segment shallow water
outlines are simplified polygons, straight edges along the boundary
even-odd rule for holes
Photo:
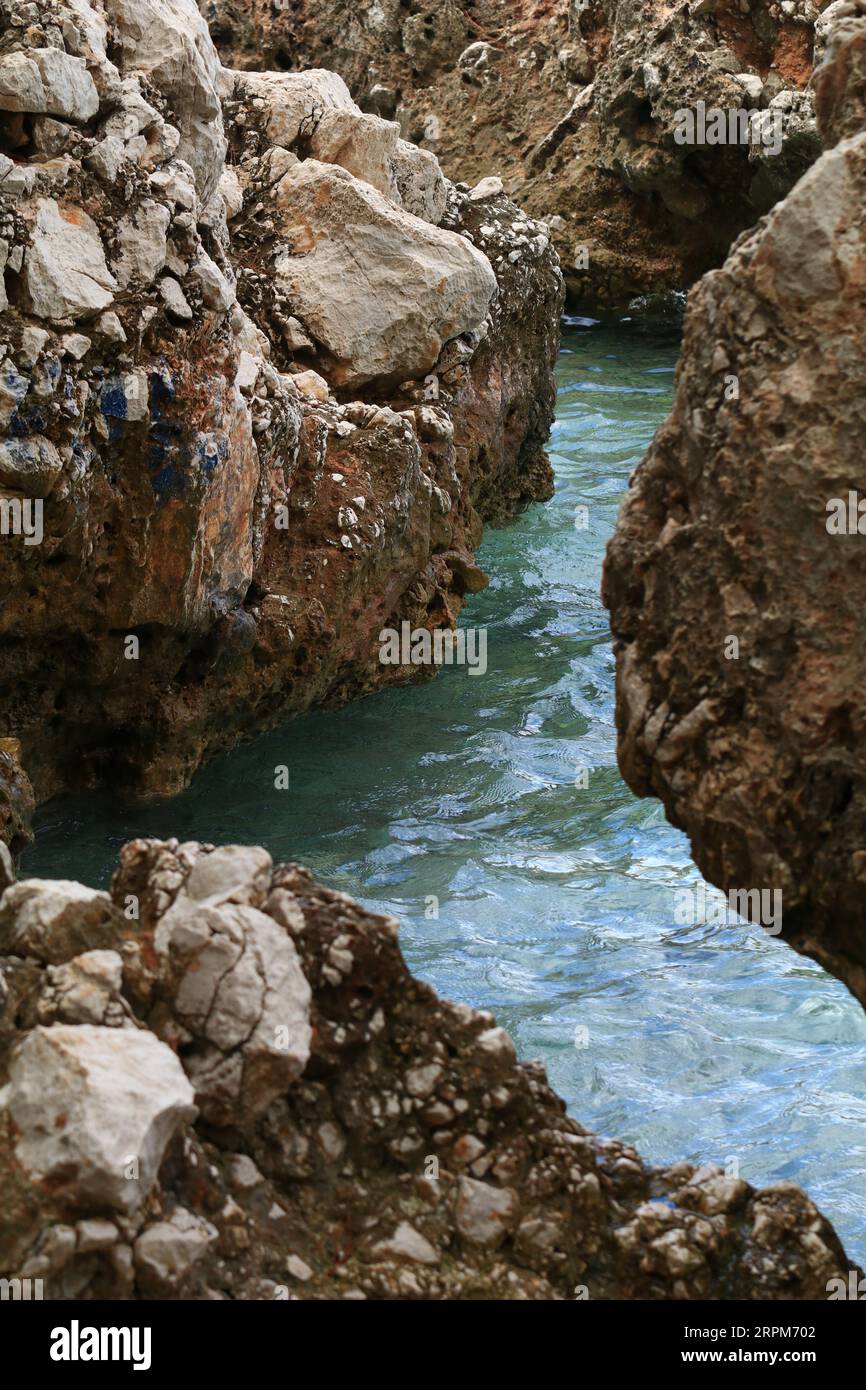
[[[866,1018],[841,985],[762,930],[745,924],[675,926],[673,889],[698,882],[685,838],[667,825],[657,803],[635,801],[616,772],[612,701],[613,667],[607,620],[598,596],[601,558],[628,475],[669,407],[678,342],[675,329],[635,320],[606,325],[579,319],[566,331],[559,366],[560,398],[552,446],[557,496],[485,539],[480,559],[492,582],[464,613],[464,625],[488,629],[488,673],[445,670],[433,684],[385,692],[338,712],[312,715],[219,759],[199,774],[187,794],[143,811],[120,811],[95,798],[58,801],[44,808],[23,872],[107,884],[120,844],[137,834],[265,844],[277,859],[301,859],[326,882],[403,919],[402,946],[412,968],[445,996],[492,1009],[517,1040],[521,1056],[544,1058],[552,1082],[581,1122],[635,1143],[648,1160],[738,1161],[740,1174],[755,1184],[788,1178],[802,1184],[833,1221],[851,1256],[866,1263]],[[290,767],[291,790],[274,791],[274,767]],[[589,508],[587,529],[575,528],[575,510]]]

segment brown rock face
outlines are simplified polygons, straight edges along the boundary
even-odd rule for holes
[[[800,1189],[786,1182],[759,1191],[713,1167],[648,1168],[629,1145],[595,1136],[566,1114],[539,1064],[517,1064],[511,1040],[490,1015],[447,1003],[409,974],[399,949],[397,924],[318,884],[298,865],[273,866],[263,850],[138,840],[124,847],[110,898],[73,883],[33,881],[9,887],[0,899],[0,1277],[43,1278],[48,1298],[212,1298],[827,1299],[829,1280],[848,1281],[849,1263],[833,1230]],[[62,1104],[70,1106],[66,1126],[55,1124]]]
[[[777,7],[753,6],[746,14],[736,0],[700,5],[652,0],[596,0],[557,5],[508,0],[422,4],[420,0],[386,0],[372,8],[346,0],[307,0],[277,9],[266,0],[200,0],[200,8],[226,61],[237,67],[301,68],[320,65],[339,71],[364,110],[398,122],[403,135],[437,154],[448,176],[472,184],[488,173],[501,174],[508,193],[536,217],[548,219],[574,301],[621,305],[637,294],[679,290],[722,260],[737,235],[784,195],[820,152],[808,91],[817,16],[828,4],[799,3],[787,14]],[[676,143],[676,113],[700,101],[710,108],[747,111],[757,123],[750,142],[724,145]],[[771,123],[778,123],[779,147],[770,140]]]
[[[35,806],[32,788],[20,762],[20,745],[17,739],[0,739],[0,842],[8,845],[14,855],[20,853],[31,840],[30,822]],[[0,864],[0,882],[2,882],[2,864]]]
[[[782,893],[784,937],[841,978],[866,1004],[866,948],[862,907],[866,852],[866,779],[864,681],[866,566],[862,447],[866,385],[866,137],[863,131],[862,62],[866,17],[853,5],[836,32],[816,81],[818,110],[830,148],[762,225],[740,242],[721,271],[708,275],[691,296],[674,410],[635,474],[607,555],[604,592],[616,641],[619,754],[623,774],[637,794],[661,796],[670,819],[689,833],[696,862],[723,891],[775,889]]]
[[[382,665],[379,634],[385,627],[453,627],[465,597],[486,583],[472,558],[485,520],[503,520],[553,486],[544,448],[552,413],[563,280],[547,233],[494,189],[470,197],[448,185],[433,154],[401,140],[391,124],[361,113],[334,73],[237,75],[222,69],[193,0],[111,0],[112,44],[99,6],[46,4],[27,29],[13,23],[8,3],[0,10],[0,263],[6,267],[0,309],[0,738],[13,738],[40,799],[64,787],[109,783],[126,796],[151,796],[181,789],[205,755],[323,701],[338,701],[433,670]],[[0,789],[0,835],[17,837],[22,795]],[[30,54],[52,46],[59,77],[48,91]]]

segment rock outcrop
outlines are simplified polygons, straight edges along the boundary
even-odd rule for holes
[[[290,6],[274,6],[267,0],[200,0],[200,7],[224,56],[235,65],[298,68],[322,64],[339,72],[364,110],[438,156],[448,176],[472,184],[487,174],[500,174],[511,197],[550,226],[573,299],[585,304],[620,305],[634,295],[681,289],[723,259],[734,238],[788,191],[820,152],[809,89],[814,49],[823,50],[827,4],[801,0],[754,6],[736,1],[578,0],[553,6],[510,0],[452,0],[432,6],[413,0],[357,4],[355,0],[300,0]],[[677,114],[700,103],[709,109],[743,112],[744,128],[738,143],[714,144],[712,137],[677,144]]]
[[[6,888],[0,907],[0,1276],[43,1279],[45,1298],[825,1299],[830,1279],[848,1279],[849,1263],[829,1224],[800,1190],[788,1182],[759,1190],[712,1167],[648,1168],[629,1145],[597,1137],[568,1117],[538,1064],[518,1064],[511,1041],[490,1015],[445,1002],[409,974],[399,949],[397,924],[318,884],[299,865],[274,866],[263,850],[138,840],[124,847],[109,896],[76,884],[33,880]]]
[[[0,834],[21,844],[30,777],[37,799],[69,786],[113,784],[128,797],[167,793],[183,787],[203,756],[308,708],[431,672],[380,663],[379,632],[387,626],[452,627],[466,595],[486,583],[472,556],[485,520],[501,520],[552,489],[544,446],[552,414],[562,279],[548,235],[491,184],[460,192],[445,179],[434,155],[403,141],[393,124],[359,110],[337,74],[232,72],[223,68],[193,0],[39,0],[24,8],[0,2],[0,683]]]
[[[624,776],[636,793],[662,797],[669,819],[687,831],[701,872],[724,891],[780,891],[783,937],[842,979],[866,1005],[866,940],[862,900],[866,861],[865,697],[866,571],[862,446],[866,392],[866,60],[866,6],[839,6],[815,84],[817,114],[828,149],[784,201],[736,247],[722,270],[708,275],[691,295],[673,412],[635,474],[607,555],[605,594],[616,640],[619,759]]]

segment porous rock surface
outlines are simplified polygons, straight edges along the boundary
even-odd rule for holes
[[[224,68],[193,0],[0,0],[0,835],[21,845],[28,804],[69,786],[111,783],[129,797],[176,792],[207,754],[323,701],[337,701],[430,671],[381,665],[378,635],[385,626],[452,627],[465,598],[487,582],[473,560],[484,520],[502,520],[552,489],[545,445],[552,413],[562,278],[548,235],[494,187],[462,194],[446,180],[434,155],[404,141],[392,124],[360,111],[335,73],[237,73]]]
[[[723,258],[736,236],[785,194],[820,152],[809,85],[814,51],[823,49],[828,1],[782,0],[763,5],[739,0],[578,0],[555,4],[524,0],[364,0],[302,0],[276,7],[267,0],[200,0],[200,8],[225,58],[240,67],[300,68],[321,65],[337,69],[364,110],[437,156],[449,177],[473,185],[485,175],[501,175],[508,193],[550,227],[573,299],[585,304],[620,305],[636,294],[679,290]],[[710,108],[748,111],[756,122],[778,121],[782,148],[770,156],[762,146],[680,146],[674,140],[677,110],[693,108],[700,99]]]
[[[866,1005],[866,941],[862,898],[866,873],[866,617],[866,551],[856,502],[862,491],[866,384],[866,6],[840,5],[816,79],[816,107],[827,150],[783,202],[692,292],[673,409],[631,482],[607,556],[604,590],[616,641],[619,760],[624,776],[637,794],[660,796],[671,821],[689,833],[696,863],[723,890],[773,889],[782,891],[782,935],[842,979]]]
[[[783,1182],[759,1191],[713,1167],[648,1168],[629,1145],[596,1137],[567,1115],[538,1064],[517,1064],[513,1043],[490,1015],[445,1002],[409,974],[399,949],[397,924],[318,884],[298,865],[273,866],[264,850],[137,840],[124,847],[109,896],[76,884],[33,880],[9,886],[0,905],[0,1276],[43,1279],[45,1298],[337,1299],[615,1299],[824,1299],[829,1279],[848,1277],[849,1264],[831,1227],[797,1186]]]

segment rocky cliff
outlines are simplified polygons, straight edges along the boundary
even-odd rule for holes
[[[759,1191],[715,1168],[649,1168],[628,1145],[597,1137],[566,1116],[539,1064],[517,1064],[511,1040],[490,1015],[444,1002],[409,974],[397,944],[397,924],[320,885],[298,865],[274,866],[264,850],[137,840],[124,848],[110,895],[70,882],[30,880],[10,885],[0,902],[0,1276],[43,1280],[45,1298],[205,1298],[826,1299],[829,1279],[848,1279],[849,1264],[830,1226],[798,1188],[786,1182]]]
[[[546,219],[559,251],[572,299],[587,305],[622,305],[633,295],[681,289],[723,258],[736,236],[785,194],[820,152],[808,83],[815,53],[824,47],[826,3],[792,0],[766,5],[730,0],[454,0],[427,6],[420,0],[307,0],[278,7],[265,0],[199,0],[223,56],[237,66],[270,65],[286,69],[321,65],[338,70],[363,108],[398,124],[402,134],[437,154],[450,177],[472,183],[492,171],[502,175],[507,191],[534,216]],[[701,139],[678,145],[676,116],[701,101],[710,109],[742,111],[749,122],[750,139],[724,145]]]
[[[691,295],[673,413],[637,470],[607,554],[605,593],[616,641],[619,760],[624,776],[637,794],[661,796],[669,818],[690,834],[694,857],[705,875],[726,892],[779,891],[783,899],[782,935],[839,977],[866,1004],[866,945],[861,904],[866,863],[866,778],[864,682],[866,566],[863,445],[866,390],[866,135],[866,7],[859,3],[838,7],[825,63],[816,75],[816,108],[826,151],[788,197],[737,246],[721,270],[707,276]]]
[[[236,73],[223,68],[193,0],[4,0],[0,7],[0,771],[0,834],[20,839],[26,768],[39,798],[70,785],[110,783],[131,796],[176,791],[205,755],[319,702],[342,700],[415,673],[379,662],[382,627],[452,628],[465,598],[487,582],[472,558],[484,520],[501,520],[552,488],[544,446],[552,414],[562,279],[547,233],[506,199],[495,180],[458,190],[444,178],[435,155],[405,142],[392,125],[361,112],[334,73]]]

